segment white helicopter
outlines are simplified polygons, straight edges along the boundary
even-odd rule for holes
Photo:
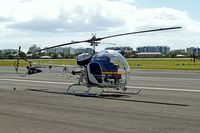
[[[127,88],[126,87],[127,84],[129,79],[130,72],[130,68],[128,63],[126,60],[119,52],[111,50],[104,50],[97,53],[95,53],[95,48],[100,42],[102,40],[115,37],[134,34],[144,33],[151,32],[178,29],[182,27],[170,27],[168,28],[162,28],[149,30],[145,30],[136,32],[132,32],[120,34],[113,35],[100,38],[97,38],[94,34],[91,39],[80,41],[74,41],[67,43],[53,46],[35,51],[36,52],[40,52],[44,50],[50,49],[63,46],[81,43],[90,43],[91,46],[93,46],[94,53],[93,54],[85,53],[80,54],[76,59],[77,61],[77,65],[78,65],[80,69],[71,71],[72,76],[73,75],[78,75],[79,77],[78,82],[71,85],[66,89],[66,94],[76,94],[75,91],[71,91],[71,88],[75,86],[83,86],[87,88],[84,94],[85,95],[90,95],[90,92],[92,87],[96,87],[101,88],[101,91],[95,95],[99,96],[104,92],[105,92],[104,88],[107,88],[121,91],[121,93],[126,93]],[[41,66],[33,66],[31,61],[27,60],[24,54],[20,55],[20,51],[21,47],[20,46],[17,61],[14,62],[14,66],[17,73],[18,75],[19,73],[19,68],[20,60],[22,60],[28,63],[27,67],[26,68],[27,71],[23,76],[34,74],[42,72],[42,70],[40,70]],[[141,90],[138,90],[137,94]]]

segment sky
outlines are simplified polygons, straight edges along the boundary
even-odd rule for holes
[[[111,35],[129,32],[177,26],[181,26],[182,29],[141,34],[124,36],[102,40],[103,43],[115,43],[115,46],[129,46],[135,49],[140,46],[155,46],[160,45],[168,46],[172,49],[178,49],[190,47],[200,47],[200,15],[197,15],[200,11],[198,7],[200,4],[199,0],[122,0],[55,0],[0,0],[0,49],[17,49],[19,44],[25,52],[27,49],[34,44],[42,48],[69,42],[74,41],[78,41],[90,39],[94,33],[98,37],[103,37]],[[107,47],[111,47],[114,45],[104,44],[100,44],[97,48],[98,51]],[[86,43],[73,45],[70,47],[91,47]]]

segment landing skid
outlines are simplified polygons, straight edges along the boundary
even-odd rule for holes
[[[123,92],[109,91],[103,91],[103,93],[109,93],[122,94],[122,93],[125,94],[136,95],[141,94],[139,93],[143,90],[142,89],[138,89],[138,90],[135,91],[137,92]]]
[[[70,94],[74,95],[78,94],[74,91],[71,91],[72,87],[77,86],[82,86],[86,88],[86,92],[85,90],[84,95],[85,96],[95,95],[90,93],[92,87],[95,87],[93,86],[87,86],[84,84],[73,84],[69,86],[65,92],[65,94]],[[100,92],[95,94],[96,96],[100,96],[103,92],[104,91],[102,87]]]
[[[100,96],[104,93],[108,93],[119,94],[127,94],[138,95],[141,91],[141,89],[139,89],[135,92],[126,92],[126,89],[128,88],[124,87],[117,87],[117,89],[116,88],[112,89],[115,91],[109,91],[104,90],[104,88],[110,88],[108,87],[99,87],[101,90],[101,91],[95,94],[94,93],[90,93],[92,88],[92,87],[96,87],[98,86],[89,86],[85,84],[81,84],[77,83],[78,84],[73,84],[71,85],[66,89],[65,94],[76,95],[78,94],[73,90],[72,92],[72,87],[77,86],[82,86],[86,88],[86,91],[82,94],[85,96],[89,96],[93,95]],[[120,90],[118,91],[115,90]]]

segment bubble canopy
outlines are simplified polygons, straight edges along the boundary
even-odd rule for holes
[[[128,63],[124,57],[118,52],[113,50],[104,50],[99,52],[94,55],[91,61],[94,62],[98,62],[100,65],[102,70],[102,74],[115,74],[122,75],[122,78],[124,82],[127,82],[129,78],[130,70]]]

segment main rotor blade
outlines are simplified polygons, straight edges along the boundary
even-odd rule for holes
[[[132,32],[120,34],[113,35],[100,38],[96,38],[96,41],[101,41],[101,40],[114,37],[127,35],[134,34],[145,33],[150,32],[161,31],[166,30],[170,30],[182,28],[183,27],[169,27],[167,28],[162,28],[149,30],[145,30],[136,32]]]
[[[99,38],[97,38],[94,36],[90,39],[82,41],[74,41],[67,43],[62,44],[53,46],[51,47],[44,48],[39,50],[34,51],[36,52],[39,52],[45,50],[54,48],[63,46],[70,45],[74,44],[87,42],[88,43],[93,43],[97,41],[101,41],[101,40],[114,37],[127,35],[134,34],[144,33],[151,32],[160,31],[167,30],[178,29],[183,27],[169,27],[167,28],[162,28],[149,30],[145,30],[136,32],[132,32],[120,34],[113,35]]]
[[[44,48],[39,50],[34,51],[36,52],[39,52],[45,50],[54,48],[63,46],[75,44],[80,43],[89,42],[91,40],[86,40],[82,41],[74,41],[67,43],[62,44],[53,46],[51,47]]]

